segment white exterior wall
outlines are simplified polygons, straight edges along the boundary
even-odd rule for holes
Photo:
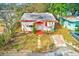
[[[50,32],[53,28],[54,30],[55,24],[55,22],[47,22],[47,26],[49,27],[48,29]]]
[[[55,25],[55,22],[51,23],[53,22],[47,22],[47,26],[44,25],[46,24],[36,27],[37,31],[38,29],[50,31],[54,29]],[[33,29],[33,27],[27,27],[30,25],[34,26],[33,25],[34,22],[21,22],[22,31],[32,31]]]
[[[29,27],[29,25],[33,25],[34,22],[21,22],[22,30],[23,31],[32,31],[33,28],[31,27]]]

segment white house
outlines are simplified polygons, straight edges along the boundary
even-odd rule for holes
[[[49,30],[54,30],[55,24],[57,21],[53,15],[49,13],[24,13],[21,19],[22,32],[23,31],[30,31],[30,33],[33,29],[33,24],[40,21],[41,23],[42,21],[43,25],[38,27],[42,28],[42,30],[46,30],[51,31]]]

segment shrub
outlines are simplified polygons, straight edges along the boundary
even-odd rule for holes
[[[76,29],[74,30],[77,32],[79,32],[79,27]]]
[[[36,32],[35,23],[33,24],[33,28],[32,32],[35,33]]]
[[[8,33],[2,33],[4,34],[0,34],[0,48],[2,48],[6,45],[9,40],[10,38],[11,40],[10,34]]]
[[[5,44],[5,37],[2,33],[0,36],[0,48],[2,48]]]

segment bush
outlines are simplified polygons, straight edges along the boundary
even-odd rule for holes
[[[35,33],[36,32],[35,23],[33,24],[33,28],[32,32]]]
[[[2,48],[6,45],[10,38],[11,39],[10,35],[8,34],[10,33],[2,33],[4,34],[0,34],[0,48]]]
[[[0,48],[2,48],[5,44],[5,37],[2,33],[2,35],[0,35]]]
[[[54,48],[54,44],[53,42],[50,46],[49,44],[49,48],[52,49]]]
[[[79,27],[76,29],[74,30],[77,32],[79,32]]]

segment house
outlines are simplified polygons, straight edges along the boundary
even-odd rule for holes
[[[32,32],[33,30],[33,26],[35,23],[35,28],[36,30],[49,31],[53,31],[55,27],[55,24],[57,21],[53,15],[49,13],[24,13],[21,19],[22,32],[23,31],[28,32]]]
[[[62,25],[66,28],[70,30],[74,30],[73,31],[77,29],[78,27],[79,29],[79,16],[67,16],[63,17],[63,19],[61,21]]]

